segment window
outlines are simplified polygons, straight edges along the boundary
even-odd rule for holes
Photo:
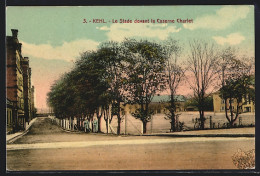
[[[225,100],[223,98],[221,101],[221,104],[225,104]]]
[[[225,109],[225,107],[223,105],[221,108],[221,111],[224,111]]]

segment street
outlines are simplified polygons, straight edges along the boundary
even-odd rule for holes
[[[89,134],[78,132],[68,132],[63,130],[52,122],[50,118],[42,117],[37,119],[31,127],[28,133],[11,144],[7,144],[7,169],[11,171],[42,170],[179,170],[202,169],[237,169],[232,162],[232,156],[238,149],[247,150],[254,149],[255,143],[255,138],[237,137],[238,138],[226,137],[191,137],[133,136],[121,136],[102,134]]]

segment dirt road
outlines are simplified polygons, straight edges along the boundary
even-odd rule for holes
[[[100,134],[70,133],[64,131],[54,124],[47,118],[39,118],[32,126],[29,132],[24,136],[13,143],[7,146],[7,166],[8,170],[16,171],[29,170],[157,170],[214,169],[236,169],[232,162],[232,156],[238,149],[247,150],[253,149],[255,144],[254,138],[176,138],[149,136],[138,136],[120,137],[112,135]]]

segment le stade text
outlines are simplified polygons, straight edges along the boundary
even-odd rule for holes
[[[193,19],[183,19],[179,18],[175,20],[175,19],[166,20],[164,19],[143,19],[141,20],[137,19],[133,20],[127,19],[118,19],[120,20],[114,19],[108,21],[108,22],[117,23],[176,23],[174,22],[181,23],[193,23]],[[88,22],[97,23],[107,23],[107,21],[104,19],[94,19]],[[83,20],[86,21],[86,19]]]

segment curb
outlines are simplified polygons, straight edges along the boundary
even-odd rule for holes
[[[23,133],[13,137],[13,138],[10,139],[6,141],[7,144],[11,144],[12,143],[16,140],[23,136],[29,132],[29,127],[28,129],[23,132]]]
[[[11,138],[8,140],[6,140],[6,144],[10,144],[14,142],[16,140],[28,133],[30,128],[35,121],[37,117],[33,119],[26,130],[23,131],[22,134],[20,134]]]
[[[78,131],[66,130],[68,129],[61,128],[64,132],[71,133],[80,134],[85,132]]]
[[[75,131],[71,130],[65,129],[61,127],[61,128],[64,132],[78,134],[89,134],[83,131],[77,130],[73,130]],[[91,134],[107,134],[103,132],[96,133],[92,132],[91,132],[88,133]]]
[[[146,135],[141,135],[144,136],[156,136],[171,137],[255,137],[255,134],[203,134],[197,135],[193,134],[195,135],[191,134],[150,134],[150,135],[148,134]]]

